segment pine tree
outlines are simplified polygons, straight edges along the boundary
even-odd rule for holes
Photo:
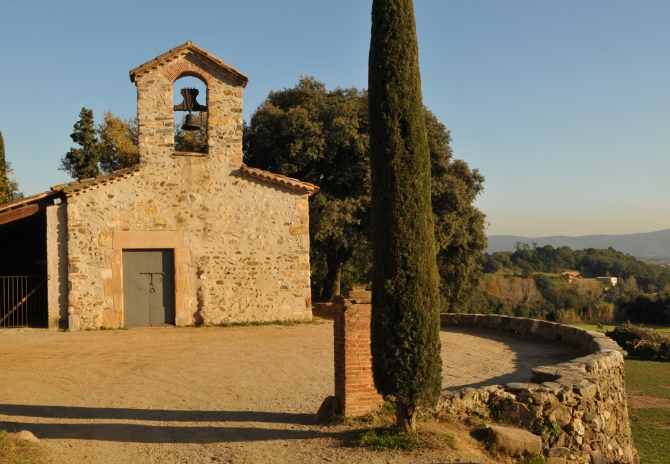
[[[1,131],[0,133],[0,204],[11,202],[23,198],[23,193],[19,191],[19,187],[18,182],[11,178],[12,170],[10,163],[6,162],[4,140]]]
[[[82,108],[80,115],[80,119],[74,126],[74,131],[70,136],[74,142],[82,148],[71,148],[61,160],[61,165],[59,169],[66,172],[74,178],[78,180],[95,177],[101,174],[98,165],[100,158],[100,146],[94,121],[93,110]]]
[[[431,166],[422,99],[415,21],[412,0],[373,0],[371,40],[369,60],[370,148],[371,172],[373,270],[372,293],[372,363],[375,386],[382,395],[395,401],[398,426],[413,432],[415,425],[415,413],[418,407],[434,405],[439,397],[441,386],[441,364],[439,330],[439,288],[433,218],[431,207]]]

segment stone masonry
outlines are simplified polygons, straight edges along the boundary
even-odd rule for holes
[[[475,415],[520,426],[542,434],[548,464],[584,463],[639,463],[639,458],[633,444],[627,408],[624,375],[624,361],[621,348],[604,334],[545,321],[494,315],[441,314],[442,326],[458,325],[483,327],[523,334],[531,334],[550,340],[562,341],[581,347],[589,354],[566,363],[534,368],[528,383],[511,383],[503,386],[497,385],[477,389],[469,388],[454,392],[444,392],[437,408],[439,413]],[[558,428],[553,435],[548,429],[554,423]]]
[[[67,196],[68,323],[71,330],[123,326],[123,274],[121,254],[122,249],[170,248],[175,251],[176,325],[197,323],[214,324],[230,321],[302,320],[311,319],[308,196],[319,191],[316,186],[245,166],[242,162],[242,94],[248,78],[204,50],[189,42],[131,71],[131,81],[137,85],[140,153],[142,164],[107,175],[59,187]],[[183,153],[174,151],[173,84],[182,76],[195,76],[207,84],[208,153]]]
[[[633,443],[626,401],[624,362],[622,349],[604,334],[546,321],[495,315],[441,314],[441,326],[461,325],[476,326],[522,334],[531,334],[545,339],[568,343],[581,347],[588,355],[565,363],[534,368],[528,383],[514,383],[444,392],[434,412],[438,417],[444,414],[453,414],[465,417],[473,415],[522,427],[540,434],[547,464],[587,464],[624,463],[638,464],[640,460]],[[333,301],[332,308],[335,318],[335,380],[337,403],[333,408],[347,415],[362,415],[375,410],[382,400],[374,388],[371,369],[370,342],[370,320],[371,302],[369,293],[356,288],[346,299],[340,298]],[[318,420],[332,405],[328,397],[317,415]]]
[[[347,295],[347,299],[336,297],[333,303],[334,321],[334,340],[335,392],[339,405],[340,412],[349,416],[361,416],[379,409],[383,399],[377,392],[372,377],[370,343],[371,293],[363,288],[356,287]]]

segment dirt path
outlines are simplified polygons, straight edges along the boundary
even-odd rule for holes
[[[359,462],[363,463],[446,462],[484,462],[480,453],[420,457],[367,451],[339,445],[346,434],[345,428],[313,426],[313,416],[324,397],[333,392],[332,322],[320,324],[226,328],[190,328],[144,329],[69,333],[32,330],[0,330],[0,429],[33,431],[47,445],[56,463],[158,463]],[[445,363],[445,387],[510,379],[528,380],[527,366],[545,363],[537,353],[551,348],[551,362],[573,358],[573,350],[562,351],[541,342],[490,332],[460,330],[442,333]]]
[[[552,365],[582,356],[586,354],[577,348],[565,344],[546,341],[533,336],[514,334],[479,328],[449,328],[442,331],[443,389],[456,390],[469,386],[477,388],[482,386],[497,384],[503,385],[512,382],[529,382],[532,368],[541,365]]]

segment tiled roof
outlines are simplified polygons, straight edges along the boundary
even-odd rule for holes
[[[255,168],[252,168],[242,164],[240,171],[241,175],[262,180],[266,182],[280,185],[286,188],[299,191],[311,195],[317,193],[320,189],[319,187],[313,184],[305,182],[267,171]]]
[[[144,164],[138,164],[133,166],[115,171],[111,173],[102,175],[94,178],[85,179],[54,187],[52,189],[60,188],[65,193],[67,197],[73,197],[90,190],[98,188],[102,186],[118,182],[124,179],[137,175],[141,170]]]
[[[133,166],[115,171],[111,173],[102,175],[95,178],[84,179],[54,186],[48,191],[40,193],[8,203],[0,204],[0,213],[20,208],[27,205],[38,203],[42,200],[50,197],[63,196],[70,197],[78,195],[86,191],[94,189],[104,185],[114,183],[137,174],[141,171],[142,165],[138,164]]]
[[[0,213],[9,211],[23,207],[28,205],[37,203],[44,199],[51,197],[56,196],[60,194],[60,190],[53,190],[33,195],[25,198],[13,201],[8,203],[0,204]]]
[[[72,197],[94,189],[121,181],[139,174],[143,168],[144,164],[138,164],[133,166],[96,177],[54,186],[50,190],[8,203],[0,204],[0,213],[20,208],[27,205],[38,203],[42,200],[51,197],[61,196]],[[240,170],[241,176],[253,178],[269,183],[280,185],[286,188],[313,195],[321,189],[316,185],[263,170],[249,167],[243,164]]]
[[[581,273],[580,271],[576,270],[572,270],[566,269],[560,274],[565,275],[580,275]]]
[[[134,83],[142,75],[153,69],[163,66],[181,55],[189,52],[196,55],[223,74],[227,76],[243,87],[247,86],[248,77],[233,67],[224,62],[204,49],[194,44],[189,40],[183,45],[176,47],[148,62],[130,71],[130,80]]]

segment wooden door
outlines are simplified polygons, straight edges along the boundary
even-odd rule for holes
[[[124,327],[175,325],[174,285],[174,254],[172,249],[167,250],[123,250],[124,320]]]

